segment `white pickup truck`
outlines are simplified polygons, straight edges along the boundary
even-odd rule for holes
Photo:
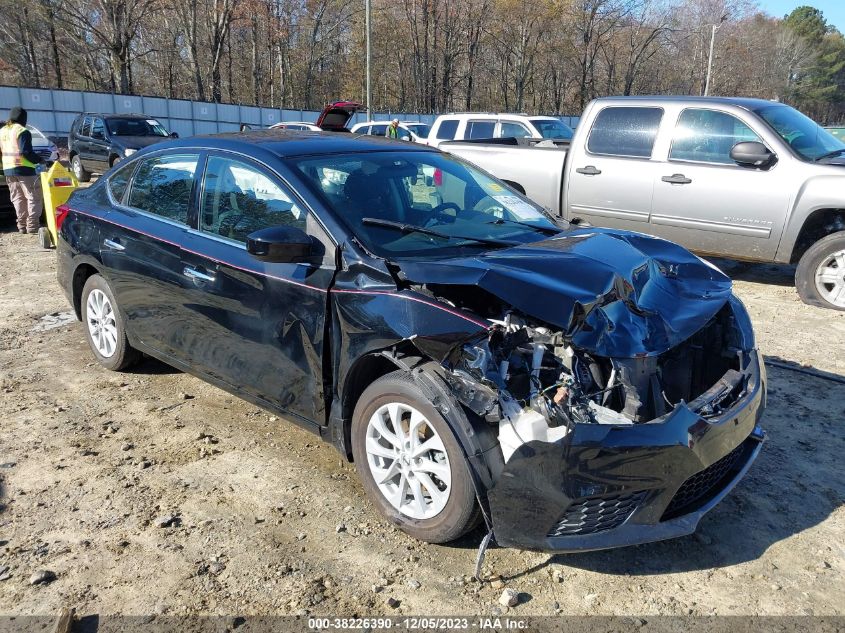
[[[793,108],[776,102],[745,98],[645,97],[615,97],[595,100],[586,107],[571,143],[539,142],[533,139],[497,139],[443,143],[439,148],[471,161],[566,219],[651,234],[682,244],[697,253],[752,261],[797,263],[796,286],[801,299],[807,303],[845,311],[845,144]]]

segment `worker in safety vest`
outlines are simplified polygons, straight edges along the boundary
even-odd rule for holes
[[[9,188],[10,197],[16,211],[18,229],[20,233],[37,233],[43,206],[43,200],[39,177],[36,173],[36,165],[43,161],[33,150],[31,132],[26,128],[27,111],[20,107],[13,107],[10,112],[8,120],[0,130],[0,150],[4,175]]]
[[[385,136],[388,138],[399,139],[399,122],[398,118],[394,118],[391,122],[386,131]]]

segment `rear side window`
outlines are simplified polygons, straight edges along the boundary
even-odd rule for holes
[[[495,121],[468,121],[465,134],[465,138],[472,139],[488,139],[494,137]]]
[[[588,151],[594,154],[628,157],[650,158],[663,112],[661,108],[647,107],[607,107],[598,114],[591,130],[587,145]]]
[[[80,134],[87,137],[91,135],[90,134],[92,119],[91,117],[85,117],[81,129]]]
[[[380,124],[378,125],[373,125],[370,134],[384,136],[386,132],[387,128],[387,124]]]
[[[446,119],[441,121],[441,122],[437,129],[436,138],[444,140],[454,140],[458,126],[458,119]]]
[[[751,141],[761,142],[760,138],[744,123],[732,115],[722,112],[700,109],[686,109],[681,113],[674,132],[672,146],[669,155],[669,159],[735,165],[735,161],[731,159],[730,152],[734,145],[740,142]]]
[[[131,207],[175,221],[187,223],[189,205],[198,159],[196,154],[156,156],[146,160],[140,165],[132,182],[128,203]]]
[[[126,191],[128,187],[129,181],[136,165],[135,163],[130,163],[119,168],[108,178],[108,187],[111,194],[116,202],[122,203]]]

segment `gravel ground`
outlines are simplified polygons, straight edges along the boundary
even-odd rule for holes
[[[845,315],[801,305],[793,289],[791,268],[718,262],[734,277],[738,294],[749,306],[763,353],[779,365],[769,367],[769,405],[764,424],[770,438],[756,464],[735,491],[704,519],[697,534],[672,541],[605,552],[557,555],[500,549],[489,550],[483,573],[495,583],[471,580],[480,531],[449,547],[419,543],[383,522],[365,499],[352,467],[313,435],[198,380],[149,359],[128,374],[109,373],[94,362],[79,323],[62,315],[70,309],[55,280],[55,254],[37,249],[35,236],[19,235],[10,224],[0,229],[0,614],[52,614],[71,606],[80,614],[359,615],[400,614],[621,615],[842,615],[845,608],[845,475],[842,468],[845,383]],[[516,590],[519,604],[508,609],[498,603],[504,587]]]

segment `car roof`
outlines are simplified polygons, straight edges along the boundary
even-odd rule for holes
[[[172,148],[186,148],[219,149],[252,153],[256,150],[263,151],[281,158],[296,156],[395,150],[431,152],[438,150],[422,145],[414,145],[380,136],[356,135],[340,132],[323,132],[299,130],[268,129],[189,137],[154,145],[157,149]]]
[[[672,95],[668,96],[651,96],[642,95],[636,96],[603,97],[595,100],[603,104],[614,103],[624,104],[629,103],[644,103],[653,104],[663,102],[688,104],[693,105],[711,104],[718,105],[732,105],[750,109],[754,109],[767,106],[786,105],[780,102],[762,99],[745,97],[695,96]]]
[[[82,112],[76,117],[90,116],[104,118],[113,118],[117,117],[122,118],[151,119],[156,118],[142,113],[110,113],[88,112]]]

